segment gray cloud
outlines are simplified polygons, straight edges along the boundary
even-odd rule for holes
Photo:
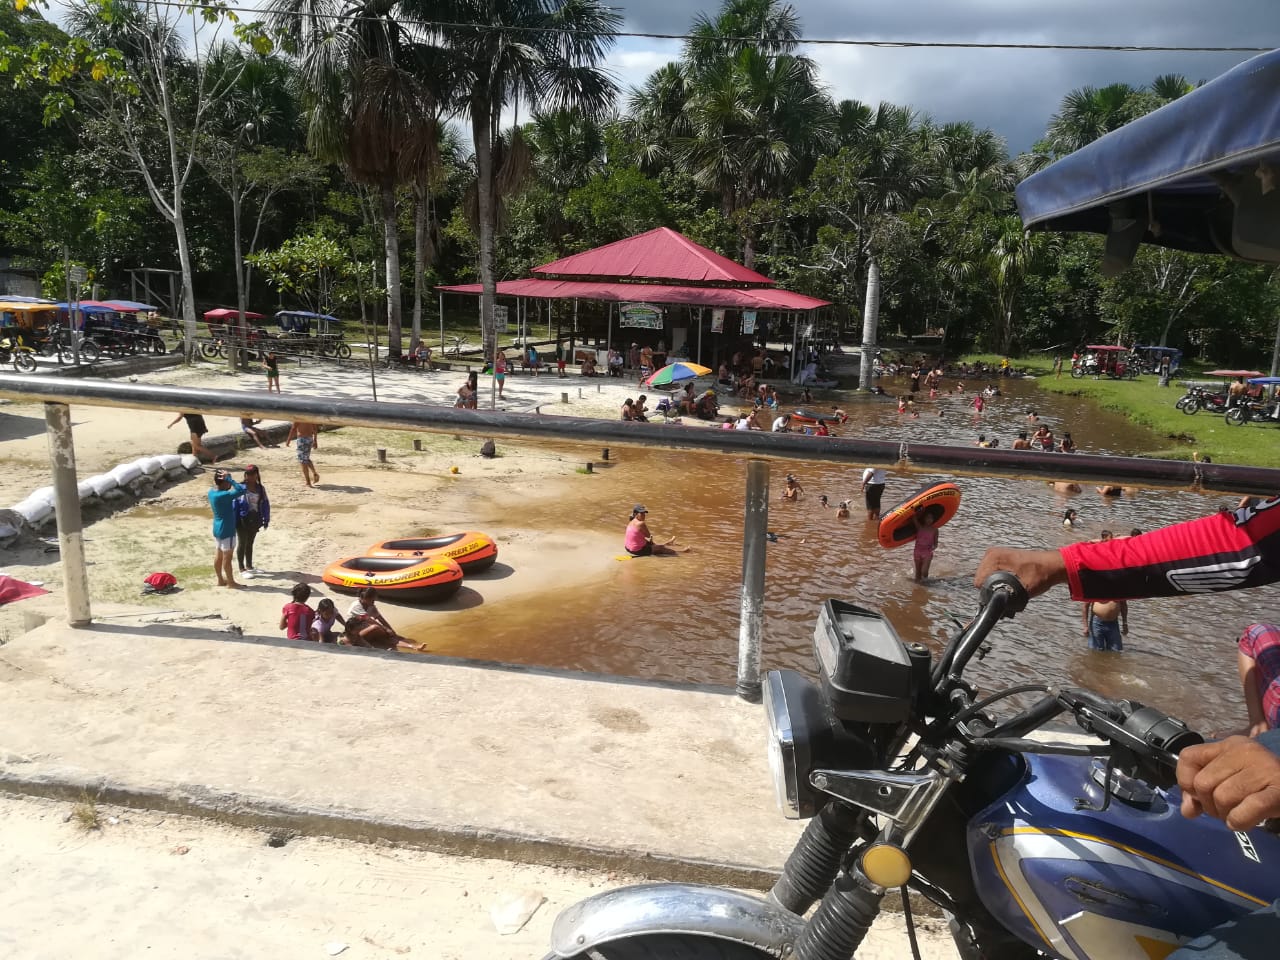
[[[834,96],[876,103],[883,99],[909,106],[942,122],[968,119],[1005,137],[1014,153],[1027,148],[1043,133],[1048,120],[1065,94],[1078,87],[1123,82],[1141,86],[1164,73],[1179,73],[1194,81],[1213,79],[1250,54],[1138,53],[1012,50],[895,49],[819,45],[809,48]],[[796,4],[806,37],[961,42],[1003,42],[1201,46],[1251,46],[1280,41],[1276,33],[1275,0],[1232,0],[1214,5],[1195,0],[930,0],[851,4],[844,0],[808,0]],[[676,34],[688,28],[698,8],[670,0],[652,0],[623,9],[628,29]],[[630,40],[625,47],[640,50],[646,41]],[[719,5],[704,4],[701,9],[713,14]]]

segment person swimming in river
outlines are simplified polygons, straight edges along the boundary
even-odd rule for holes
[[[789,474],[786,476],[785,485],[781,497],[785,500],[796,501],[803,493],[803,488],[793,475]]]
[[[1077,521],[1077,510],[1068,507],[1064,512],[1063,516],[1062,525],[1067,528],[1071,528],[1075,526]]]
[[[848,519],[850,515],[849,504],[849,500],[845,500],[838,503],[837,511],[835,515],[836,519]]]

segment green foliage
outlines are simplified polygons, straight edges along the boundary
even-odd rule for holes
[[[349,250],[331,238],[317,232],[292,238],[275,250],[261,252],[246,258],[264,273],[269,283],[282,293],[288,293],[298,298],[313,312],[330,313],[340,304],[347,305],[356,300],[355,275]]]

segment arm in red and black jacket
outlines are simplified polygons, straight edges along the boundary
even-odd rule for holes
[[[1059,583],[1069,583],[1072,598],[1081,601],[1134,599],[1194,593],[1215,592],[1259,586],[1280,580],[1280,499],[1273,499],[1231,512],[1224,512],[1131,537],[1103,542],[1074,544],[1059,550],[1036,551],[997,547],[986,551],[974,581],[979,586],[990,573],[1007,569],[1019,577],[1033,596]]]

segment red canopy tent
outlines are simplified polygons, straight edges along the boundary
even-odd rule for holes
[[[634,302],[691,307],[723,308],[748,311],[786,313],[808,312],[831,304],[827,301],[777,288],[775,281],[698,244],[669,228],[662,227],[534,268],[532,278],[498,282],[497,293],[521,298],[591,300],[613,303]],[[483,291],[480,283],[439,286],[438,291],[478,296]],[[699,336],[704,320],[697,319]]]
[[[235,309],[221,308],[217,308],[205,312],[202,317],[206,321],[222,321],[239,318],[239,311]],[[258,320],[262,320],[266,319],[265,315],[258,313],[246,310],[244,315],[246,319]]]

